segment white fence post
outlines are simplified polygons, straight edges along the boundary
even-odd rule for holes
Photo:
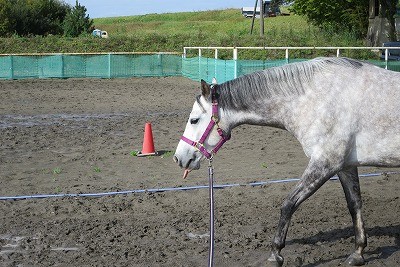
[[[385,69],[389,68],[388,67],[388,61],[389,51],[386,47],[385,52]]]
[[[214,52],[214,78],[217,79],[218,82],[217,75],[217,69],[218,53],[218,49],[216,48]]]
[[[285,50],[285,57],[286,63],[289,63],[289,50],[287,47]]]
[[[238,48],[234,47],[233,49],[233,53],[234,67],[234,78],[237,78],[237,72],[238,74],[237,67],[238,52]]]
[[[200,47],[198,50],[198,67],[199,65],[198,70],[198,78],[200,81],[201,77],[201,61],[202,51]]]

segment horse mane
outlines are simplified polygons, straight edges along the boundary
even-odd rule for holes
[[[362,67],[364,63],[347,58],[335,58],[317,58],[313,60],[284,65],[285,66],[271,68],[245,75],[230,81],[218,85],[217,91],[219,92],[219,102],[222,108],[226,109],[247,110],[254,106],[257,101],[261,99],[266,99],[278,96],[284,96],[301,95],[305,93],[315,75],[323,70],[327,71],[334,66],[346,67],[356,69]]]

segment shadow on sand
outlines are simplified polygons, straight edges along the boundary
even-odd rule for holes
[[[381,236],[387,236],[395,238],[395,245],[390,246],[386,246],[378,248],[372,251],[366,251],[364,255],[366,262],[373,261],[379,259],[387,259],[392,255],[400,250],[400,225],[394,225],[382,227],[378,226],[371,228],[366,228],[366,232],[369,237],[374,236],[378,237]],[[321,232],[315,235],[305,238],[288,240],[287,244],[299,243],[304,244],[308,244],[312,245],[318,242],[334,242],[339,240],[348,238],[354,236],[354,232],[352,227],[348,227],[343,229],[337,229],[325,232]],[[318,262],[299,266],[306,267],[314,267],[319,266],[322,264],[327,264],[330,262],[336,260],[345,259],[350,255],[343,255],[338,257],[337,257]]]

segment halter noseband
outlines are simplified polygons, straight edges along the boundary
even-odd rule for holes
[[[198,149],[207,159],[211,159],[217,152],[222,146],[224,143],[230,139],[230,135],[226,135],[222,129],[218,125],[219,120],[218,109],[218,105],[215,86],[211,84],[212,107],[212,115],[209,123],[206,129],[201,137],[198,141],[193,141],[189,139],[184,136],[181,137],[181,140],[194,147]],[[215,125],[217,125],[217,131],[220,137],[221,137],[219,141],[215,147],[209,152],[203,145],[205,140],[210,134]]]

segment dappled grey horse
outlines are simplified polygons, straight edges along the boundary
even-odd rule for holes
[[[400,167],[400,73],[385,70],[370,64],[346,58],[317,58],[306,62],[296,63],[252,73],[224,83],[211,85],[201,81],[201,93],[194,104],[182,138],[177,147],[174,159],[184,170],[184,178],[190,171],[199,169],[201,160],[212,156],[230,136],[231,130],[241,124],[263,125],[275,127],[287,130],[300,142],[309,161],[301,179],[284,201],[275,236],[272,241],[272,252],[267,262],[272,266],[282,266],[284,259],[281,254],[285,241],[291,217],[301,203],[312,195],[330,178],[337,174],[342,185],[355,230],[355,250],[346,261],[350,265],[364,265],[363,252],[367,242],[361,211],[361,201],[359,180],[357,166],[375,166]]]

